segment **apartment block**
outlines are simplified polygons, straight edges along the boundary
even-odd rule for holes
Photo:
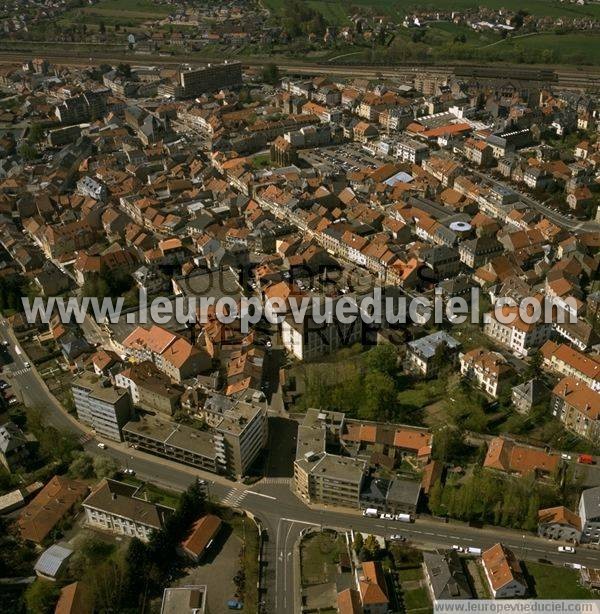
[[[204,470],[214,472],[220,471],[220,466],[217,460],[217,454],[214,437],[210,432],[198,430],[185,425],[170,421],[160,416],[145,415],[128,422],[123,428],[123,437],[125,441],[144,451]]]
[[[553,415],[559,418],[566,428],[580,436],[597,444],[600,440],[600,392],[592,389],[583,382],[573,377],[564,377],[552,390],[551,407]]]
[[[548,341],[540,348],[543,358],[544,366],[558,374],[568,377],[574,377],[596,392],[600,392],[600,361],[597,356],[584,354],[563,343],[558,344],[552,341]]]
[[[240,62],[230,62],[226,61],[221,64],[209,64],[205,67],[194,69],[180,71],[179,75],[182,97],[191,98],[198,96],[204,93],[213,92],[223,88],[227,88],[238,87],[242,85],[242,68]]]
[[[221,401],[224,405],[223,417],[216,426],[214,432],[215,449],[218,463],[223,471],[238,476],[243,476],[265,446],[268,439],[268,432],[267,409],[266,404],[250,397],[243,399],[233,399],[226,397],[221,397]]]
[[[93,428],[100,436],[117,441],[122,441],[122,428],[131,417],[132,409],[131,398],[127,390],[114,388],[108,380],[104,380],[91,373],[85,373],[73,379],[72,390],[73,398],[78,418],[83,423]]]

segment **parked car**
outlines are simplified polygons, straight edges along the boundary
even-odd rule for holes
[[[558,548],[558,552],[564,553],[568,553],[573,554],[576,552],[575,548],[571,546],[559,546]]]
[[[97,444],[97,447],[101,449],[106,449],[106,444],[105,444],[101,442]]]
[[[464,552],[464,548],[460,546],[455,544],[456,545],[452,545],[452,550],[453,550],[460,553]]]
[[[239,610],[243,609],[243,603],[235,599],[232,599],[227,602],[227,605],[228,609],[233,610]]]
[[[394,519],[394,515],[390,513],[383,513],[380,515],[380,519],[387,520],[392,520]]]
[[[403,535],[399,534],[394,534],[390,536],[390,540],[399,541],[406,541],[406,539]]]

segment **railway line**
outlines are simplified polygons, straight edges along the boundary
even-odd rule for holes
[[[302,75],[307,74],[321,74],[347,76],[391,78],[410,78],[422,73],[434,76],[454,75],[464,78],[537,82],[546,85],[556,85],[562,88],[577,90],[600,89],[600,67],[530,66],[495,65],[482,65],[459,63],[436,64],[378,65],[334,64],[326,62],[301,62],[283,59],[274,59],[282,73]],[[107,50],[73,54],[57,49],[57,51],[38,52],[50,61],[59,64],[84,66],[94,62],[142,64],[149,64],[161,66],[178,66],[184,61],[192,65],[201,65],[208,62],[215,62],[216,58],[196,56],[192,58],[185,58],[160,55],[139,54]],[[26,49],[4,50],[0,49],[0,65],[19,63],[31,57],[37,53]],[[265,58],[230,58],[240,60],[246,67],[264,66]]]

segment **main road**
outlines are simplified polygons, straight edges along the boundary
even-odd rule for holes
[[[7,342],[14,362],[5,367],[4,374],[11,379],[15,390],[27,405],[38,407],[49,424],[78,435],[89,453],[113,457],[122,467],[133,469],[139,478],[174,491],[184,491],[197,477],[206,480],[209,485],[209,495],[211,499],[248,512],[258,519],[266,532],[264,567],[266,595],[262,596],[265,612],[278,614],[299,613],[299,570],[294,551],[303,531],[309,528],[318,529],[325,527],[389,536],[398,533],[402,534],[408,542],[422,548],[450,547],[454,545],[469,546],[485,549],[500,541],[512,549],[518,557],[527,560],[544,560],[559,565],[566,563],[578,563],[589,567],[600,568],[600,551],[589,548],[579,547],[576,554],[562,554],[557,552],[557,544],[528,533],[494,527],[474,528],[462,523],[444,522],[431,518],[419,518],[415,523],[404,523],[364,517],[357,511],[321,506],[309,506],[293,493],[288,479],[266,477],[252,487],[130,448],[121,443],[105,441],[106,448],[100,449],[90,431],[67,413],[51,393],[35,368],[28,365],[28,359],[7,323],[0,320],[0,336]]]

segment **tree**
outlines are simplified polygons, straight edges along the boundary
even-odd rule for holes
[[[434,459],[444,462],[448,462],[453,460],[457,460],[464,454],[464,446],[462,437],[458,428],[446,425],[434,433],[435,445],[433,448],[433,455]]]
[[[365,396],[361,406],[358,411],[359,417],[363,419],[372,420],[390,420],[393,416],[397,406],[395,384],[394,380],[388,375],[378,372],[367,373],[364,382],[364,386]]]
[[[444,513],[444,509],[442,501],[443,493],[444,489],[441,480],[437,480],[430,489],[428,497],[428,505],[431,512],[435,515],[441,515]]]
[[[69,475],[74,478],[87,479],[94,477],[94,466],[92,457],[84,452],[75,452],[74,458],[69,467]]]
[[[24,598],[29,612],[33,612],[37,614],[53,613],[58,598],[59,588],[56,583],[48,580],[37,579],[25,590]]]
[[[273,85],[278,84],[280,77],[279,70],[277,65],[273,63],[269,63],[263,67],[262,74],[262,80],[266,83]]]
[[[35,160],[38,156],[38,152],[36,148],[28,142],[24,142],[19,148],[18,151],[21,157],[28,161]]]
[[[104,457],[98,456],[94,458],[93,463],[94,472],[99,479],[106,478],[112,478],[119,470],[119,466],[115,460],[109,457]]]
[[[375,371],[389,375],[395,374],[397,370],[398,356],[395,347],[390,344],[383,344],[377,346],[368,352],[366,356],[366,362],[367,368],[371,371]]]
[[[542,372],[543,356],[540,350],[537,350],[532,356],[525,372],[525,382],[533,378],[538,378]]]
[[[364,546],[364,539],[362,533],[358,532],[355,535],[353,546],[355,553],[357,554],[361,551]]]

